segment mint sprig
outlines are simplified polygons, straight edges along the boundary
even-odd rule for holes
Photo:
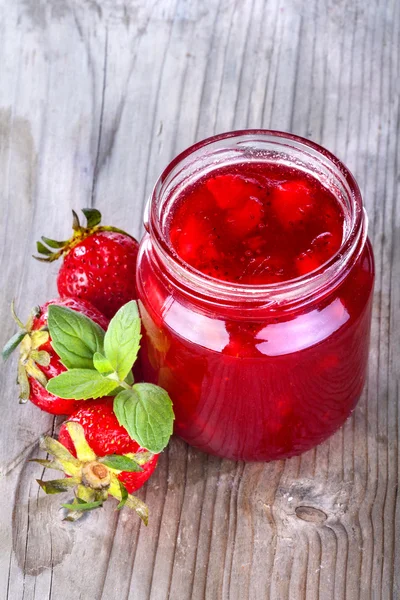
[[[152,453],[159,453],[165,448],[172,433],[174,416],[171,399],[166,391],[158,386],[148,383],[134,383],[132,367],[137,358],[141,339],[141,322],[136,301],[131,301],[122,307],[112,319],[106,332],[87,317],[68,308],[50,305],[49,310],[48,326],[53,347],[68,370],[50,380],[47,385],[47,391],[62,398],[80,400],[115,395],[114,412],[120,424],[139,445]]]

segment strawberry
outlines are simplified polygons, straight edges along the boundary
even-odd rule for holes
[[[53,300],[40,307],[34,308],[25,326],[17,317],[12,306],[13,317],[22,330],[13,336],[3,349],[3,358],[6,360],[14,349],[20,345],[20,355],[18,367],[18,381],[20,388],[20,400],[22,404],[29,400],[43,410],[52,414],[70,414],[77,409],[78,404],[76,401],[63,399],[50,393],[45,389],[49,379],[57,376],[66,370],[52,346],[47,326],[48,306],[54,304],[69,308],[85,315],[106,330],[108,325],[108,319],[88,302],[71,298]]]
[[[70,297],[89,301],[105,315],[110,319],[120,307],[129,301],[137,298],[135,275],[137,256],[139,244],[135,239],[125,232],[116,228],[100,225],[101,213],[95,209],[82,209],[87,219],[87,227],[81,226],[77,215],[73,210],[73,235],[69,240],[60,242],[44,237],[37,244],[37,250],[42,256],[34,257],[41,261],[52,262],[63,255],[64,259],[59,271],[57,282],[58,290],[61,297]]]
[[[140,447],[128,434],[125,428],[119,424],[113,410],[113,398],[107,397],[100,400],[83,401],[78,411],[69,417],[68,422],[73,421],[80,424],[83,428],[87,442],[97,456],[102,457],[112,454],[123,455],[130,453],[139,454],[144,453],[148,455],[147,451]],[[118,479],[123,482],[130,494],[141,487],[154,471],[158,460],[158,454],[152,454],[150,459],[145,463],[141,472],[123,472],[118,475]],[[58,440],[76,457],[72,439],[65,423],[61,427]]]
[[[119,509],[124,504],[136,511],[147,525],[148,512],[145,504],[130,494],[141,487],[154,471],[159,455],[147,451],[139,446],[118,422],[113,410],[113,398],[107,397],[100,400],[86,401],[61,427],[58,442],[47,436],[42,437],[41,446],[55,458],[54,462],[38,460],[45,467],[62,469],[70,478],[52,481],[37,480],[46,493],[56,493],[75,488],[75,498],[72,504],[62,505],[69,511],[66,519],[75,520],[81,516],[82,512],[101,506],[110,494],[120,500]]]

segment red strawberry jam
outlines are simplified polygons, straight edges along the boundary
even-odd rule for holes
[[[211,277],[236,283],[256,285],[290,280],[315,270],[335,254],[342,244],[344,216],[342,207],[334,195],[315,178],[283,165],[272,165],[244,163],[212,172],[184,191],[172,209],[169,232],[171,243],[178,255],[194,268]]]
[[[292,456],[316,446],[339,428],[354,408],[365,384],[368,353],[374,274],[372,249],[366,235],[367,224],[357,183],[343,164],[325,150],[308,141],[287,134],[263,131],[247,131],[218,135],[187,150],[168,166],[154,188],[148,214],[147,231],[138,254],[137,287],[143,324],[142,355],[145,379],[166,388],[174,404],[176,433],[196,448],[227,458],[264,461]]]

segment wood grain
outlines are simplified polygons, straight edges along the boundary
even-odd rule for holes
[[[4,341],[13,331],[8,308],[14,296],[20,313],[56,294],[54,279],[57,266],[48,268],[30,259],[36,238],[45,233],[63,237],[68,232],[71,207],[97,206],[111,222],[140,235],[142,207],[158,174],[177,152],[203,137],[234,128],[261,127],[291,131],[323,144],[346,162],[359,182],[369,214],[371,239],[375,250],[377,274],[368,385],[352,418],[326,443],[299,458],[267,464],[246,464],[216,459],[190,449],[181,440],[173,440],[150,483],[139,493],[150,506],[151,520],[147,530],[133,517],[109,506],[72,526],[61,521],[57,498],[44,497],[35,482],[42,470],[25,459],[38,453],[36,442],[41,432],[56,430],[56,420],[30,406],[18,406],[12,362],[2,369],[0,386],[2,413],[0,457],[0,597],[9,600],[164,600],[396,599],[400,597],[399,408],[400,341],[399,60],[399,0],[202,0],[0,0],[0,120],[1,284],[0,311]]]

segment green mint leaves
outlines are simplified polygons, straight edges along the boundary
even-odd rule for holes
[[[128,431],[129,435],[143,447],[155,453],[159,452],[165,448],[172,434],[174,415],[170,398],[166,391],[155,385],[147,383],[137,383],[129,390],[124,390],[117,395],[114,402],[114,411],[120,424]]]
[[[172,433],[174,416],[171,401],[167,392],[158,386],[147,383],[133,383],[132,367],[137,358],[141,339],[141,322],[136,301],[131,301],[122,307],[112,319],[106,332],[87,317],[68,308],[54,305],[49,306],[48,325],[52,346],[68,370],[49,380],[47,390],[58,397],[79,400],[115,395],[114,412],[120,424],[139,445],[152,453],[159,453],[165,448]],[[129,468],[140,470],[140,466],[133,461]],[[115,461],[121,457],[110,459]]]
[[[130,371],[137,357],[140,345],[141,333],[141,323],[136,302],[132,301],[123,306],[116,314],[110,323],[104,339],[104,353],[106,358],[110,363],[114,371],[117,373],[120,380],[124,380]]]
[[[110,362],[104,355],[99,352],[96,352],[93,356],[93,364],[96,370],[100,373],[104,375],[109,375],[114,372],[114,370]]]
[[[93,369],[93,355],[97,352],[102,351],[105,334],[102,328],[86,316],[71,309],[65,307],[54,305],[50,305],[48,311],[48,323],[49,331],[51,331],[52,345],[64,366],[70,369]]]
[[[107,396],[120,385],[117,381],[108,379],[93,369],[71,369],[50,380],[47,385],[47,391],[61,398],[67,399],[82,400]]]

